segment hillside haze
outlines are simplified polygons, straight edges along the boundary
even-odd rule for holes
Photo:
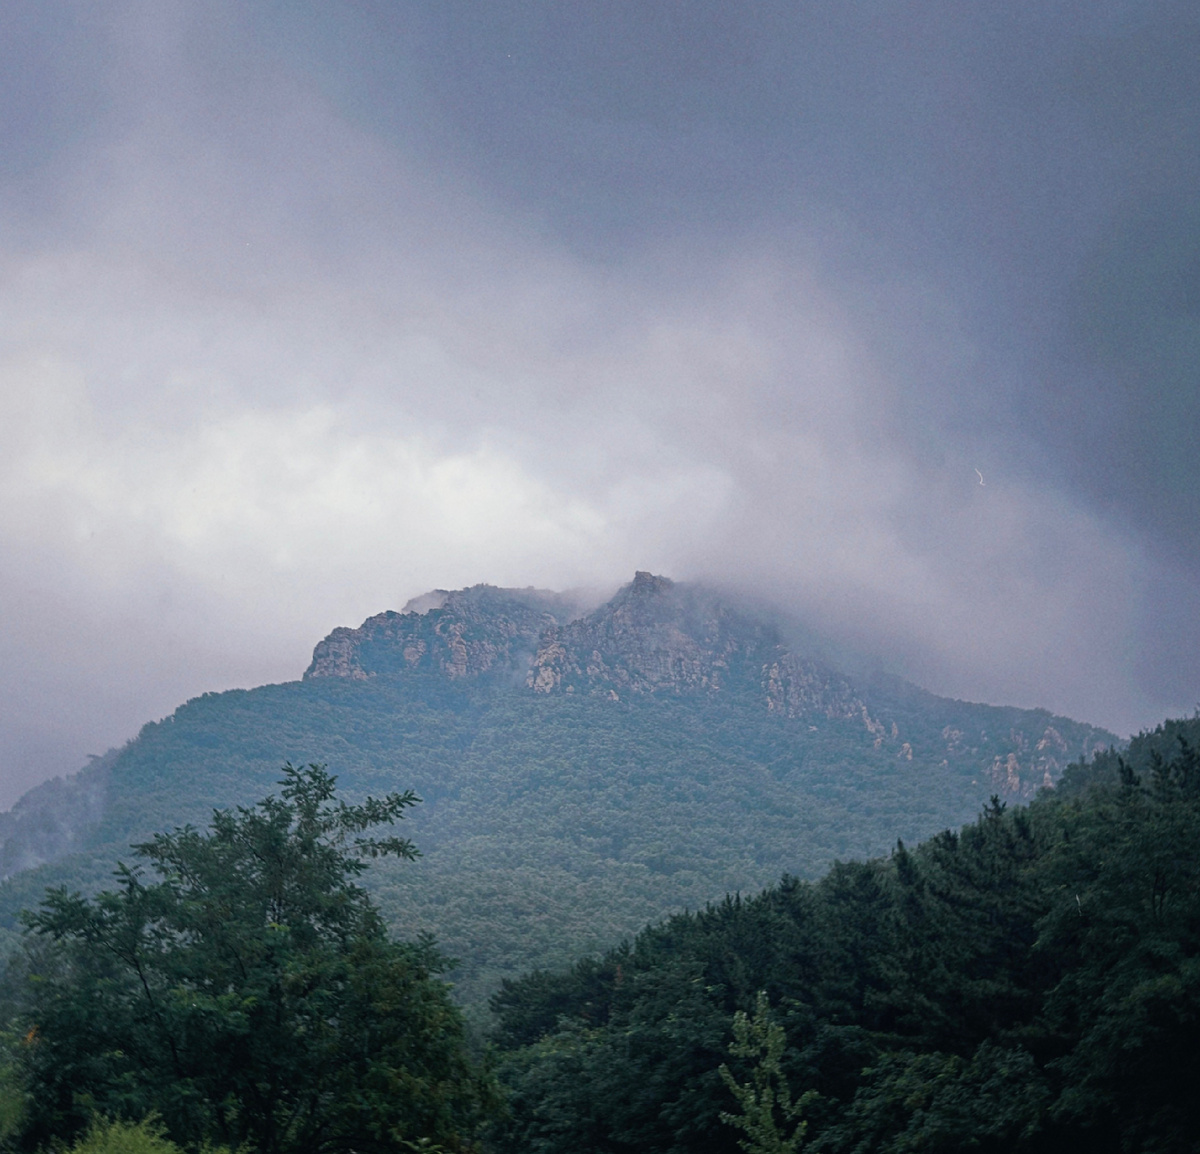
[[[991,795],[1023,801],[1057,780],[1067,765],[1117,741],[1110,732],[1044,712],[942,699],[896,678],[849,676],[802,649],[787,621],[730,595],[640,572],[629,585],[591,612],[573,595],[486,586],[434,592],[322,639],[302,680],[197,697],[74,777],[40,786],[0,818],[0,863],[8,877],[0,891],[0,913],[9,929],[50,883],[89,889],[103,883],[130,843],[181,823],[205,824],[213,808],[248,803],[272,791],[282,761],[326,763],[351,797],[413,787],[423,799],[405,830],[424,852],[419,862],[376,866],[368,881],[398,934],[432,931],[460,965],[455,976],[462,999],[477,1006],[502,977],[601,949],[667,913],[768,884],[785,872],[814,877],[834,859],[875,854],[972,819]]]

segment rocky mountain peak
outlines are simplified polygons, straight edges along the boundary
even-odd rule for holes
[[[455,679],[488,676],[509,678],[539,694],[569,693],[620,699],[629,695],[717,693],[736,684],[761,695],[767,709],[790,717],[815,712],[830,717],[856,717],[866,709],[844,678],[790,652],[775,626],[755,615],[744,613],[711,590],[640,570],[608,602],[583,617],[572,597],[536,589],[507,589],[482,584],[458,591],[436,590],[411,600],[400,613],[390,611],[368,619],[357,629],[337,628],[317,646],[305,679],[340,677],[355,680],[427,670]]]
[[[668,597],[676,588],[676,583],[669,578],[646,571],[637,571],[632,582],[617,592],[611,603],[631,601],[647,601],[651,599]]]
[[[791,653],[774,625],[757,616],[743,613],[714,591],[640,571],[608,603],[581,619],[545,631],[527,677],[527,685],[537,693],[578,693],[619,699],[628,695],[701,693],[714,694],[738,685],[761,695],[768,710],[790,716],[815,712],[831,717],[857,717],[865,708],[845,679]]]
[[[358,629],[338,627],[317,645],[304,680],[329,677],[363,680],[379,675],[396,675],[420,671],[436,672],[454,680],[480,676],[521,677],[536,650],[543,631],[578,614],[579,604],[572,596],[534,588],[508,589],[483,584],[454,591],[435,590],[409,601],[402,612],[388,611],[367,619]]]
[[[968,735],[957,720],[957,706],[901,682],[860,689],[840,673],[794,649],[771,618],[707,588],[640,571],[606,603],[585,614],[577,597],[532,588],[508,589],[483,584],[455,591],[435,590],[409,601],[401,612],[390,611],[367,619],[358,629],[337,628],[317,646],[305,679],[336,677],[358,680],[428,673],[454,681],[485,679],[536,695],[577,695],[616,701],[653,696],[711,696],[730,692],[758,702],[765,713],[804,721],[810,731],[832,720],[860,730],[868,742],[906,765],[914,759],[910,716],[924,712],[947,718],[937,722],[946,758],[989,746],[987,734]],[[1014,729],[1003,754],[980,770],[1002,796],[1024,797],[1054,780],[1069,757],[1068,746],[1046,715],[1040,729]]]

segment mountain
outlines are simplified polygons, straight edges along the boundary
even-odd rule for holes
[[[718,592],[641,572],[609,601],[587,613],[579,598],[533,589],[440,590],[322,639],[301,681],[202,695],[75,778],[38,788],[0,818],[0,860],[12,874],[0,888],[0,924],[13,928],[18,908],[34,904],[48,883],[90,888],[103,883],[130,842],[184,822],[203,824],[213,808],[249,802],[271,791],[283,761],[327,763],[350,797],[412,787],[423,799],[405,831],[424,852],[419,863],[373,867],[369,883],[398,933],[432,932],[461,964],[455,976],[462,999],[477,1006],[502,977],[604,948],[649,922],[735,891],[757,890],[785,873],[815,877],[835,859],[879,853],[974,818],[991,795],[1024,800],[1057,780],[1069,763],[1116,742],[1115,735],[1047,712],[949,701],[894,678],[851,678],[804,650],[788,620]]]
[[[318,644],[304,680],[329,676],[364,681],[372,677],[433,671],[451,680],[484,678],[511,682],[526,670],[544,632],[577,616],[580,606],[571,596],[538,589],[505,589],[482,585],[458,591],[436,590],[410,601],[402,612],[389,611],[370,618],[359,629],[339,628]]]
[[[1027,806],[989,805],[977,821],[868,861],[838,862],[816,882],[785,878],[755,896],[730,898],[653,925],[604,955],[505,982],[495,1000],[494,1056],[508,1105],[487,1149],[496,1154],[571,1154],[583,1150],[671,1154],[735,1154],[740,1149],[785,1149],[783,1141],[741,1142],[729,1114],[747,1122],[783,1115],[769,1103],[786,1085],[803,1110],[804,1149],[828,1154],[974,1151],[1019,1154],[1193,1152],[1200,1148],[1200,1053],[1195,1042],[1200,1001],[1200,716],[1166,723],[1067,771],[1057,789],[1043,791]],[[773,1060],[763,1053],[768,1023],[775,1034]],[[738,1086],[758,1089],[762,1113]]]
[[[99,823],[105,809],[109,770],[120,751],[113,750],[103,757],[93,757],[89,766],[66,778],[57,777],[35,787],[22,796],[11,810],[0,814],[0,878],[65,857],[85,846],[90,831]]]

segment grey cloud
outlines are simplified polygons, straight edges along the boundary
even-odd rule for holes
[[[249,5],[207,4],[21,7],[26,40],[73,29],[16,87],[36,95],[70,62],[82,77],[53,118],[26,116],[0,198],[9,238],[0,272],[0,549],[7,687],[5,801],[41,774],[65,771],[196,691],[297,676],[319,636],[425,591],[485,581],[558,587],[614,583],[640,567],[739,586],[787,604],[837,641],[948,694],[1047,706],[1126,731],[1193,704],[1196,583],[1194,455],[1170,456],[1171,433],[1194,417],[1187,218],[1167,146],[1199,122],[1175,33],[1190,26],[1184,8],[933,6],[763,6],[751,16],[724,6],[464,4]],[[1092,460],[1097,443],[1118,454],[1124,439],[1169,461],[1153,474]],[[1100,74],[1140,93],[1141,108],[1107,97]]]

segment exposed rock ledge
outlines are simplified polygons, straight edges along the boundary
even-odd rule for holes
[[[403,611],[378,614],[357,629],[337,628],[317,646],[305,679],[335,677],[357,680],[422,670],[437,671],[449,678],[505,677],[540,694],[581,694],[618,699],[631,695],[717,693],[736,684],[753,686],[769,711],[792,717],[861,718],[870,732],[885,732],[843,677],[789,651],[774,625],[730,608],[716,593],[643,571],[608,602],[584,617],[572,597],[534,589],[505,589],[481,585],[458,591],[437,590],[410,601]]]

